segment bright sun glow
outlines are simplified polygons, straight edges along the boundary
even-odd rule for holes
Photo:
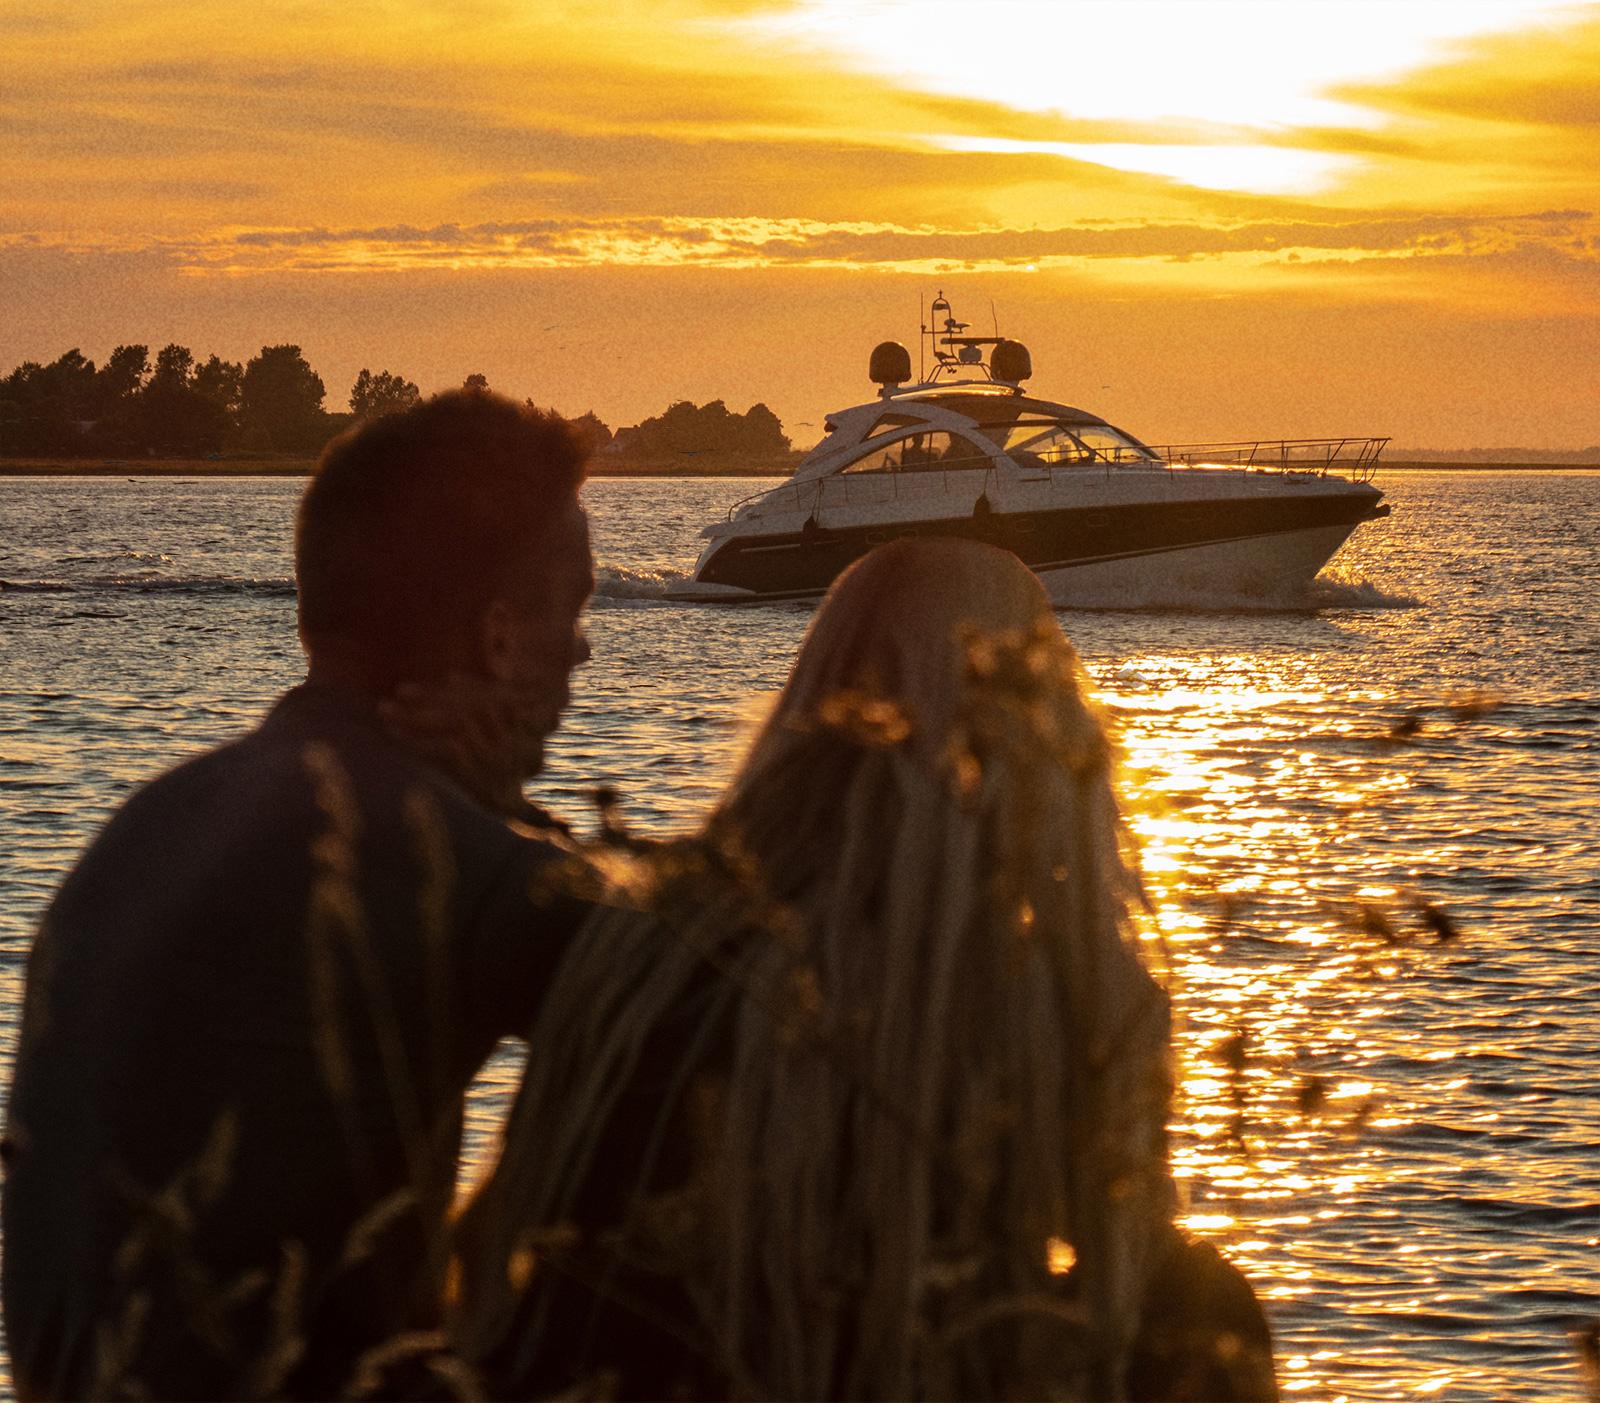
[[[1051,0],[1012,0],[975,9],[969,0],[801,0],[791,9],[735,22],[766,37],[822,51],[916,90],[1089,123],[1131,123],[1165,130],[1166,137],[1077,143],[1006,142],[980,137],[931,137],[950,149],[1047,152],[1134,172],[1166,175],[1208,188],[1302,191],[1327,182],[1341,170],[1336,159],[1261,144],[1259,136],[1317,127],[1376,127],[1380,116],[1344,90],[1352,85],[1377,82],[1449,56],[1463,41],[1571,14],[1567,0],[1382,0],[1214,0],[1086,0],[1068,7]]]
[[[1291,193],[1310,192],[1326,185],[1338,172],[1355,164],[1350,158],[1333,154],[1262,145],[1206,145],[1028,142],[994,138],[949,135],[933,139],[936,145],[949,151],[1047,154],[1120,170],[1163,176],[1206,189]]]

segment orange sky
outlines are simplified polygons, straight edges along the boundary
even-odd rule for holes
[[[394,369],[433,391],[480,370],[502,391],[626,424],[681,398],[768,402],[802,442],[827,410],[867,398],[866,352],[886,336],[914,344],[919,300],[943,288],[961,314],[1029,342],[1039,391],[1098,411],[1152,440],[1386,433],[1405,446],[1577,448],[1600,443],[1600,5],[1539,0],[1031,3],[1027,0],[647,0],[412,3],[101,4],[8,0],[0,15],[0,371],[77,346],[99,360],[119,341],[175,341],[242,360],[264,342],[300,342],[341,409],[359,367]]]

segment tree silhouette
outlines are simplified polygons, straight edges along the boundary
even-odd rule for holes
[[[588,452],[592,454],[611,443],[614,437],[612,430],[591,410],[570,421]]]
[[[473,373],[468,375],[463,383],[463,387],[466,391],[480,393],[488,393],[489,387],[487,377],[481,373]]]
[[[53,408],[57,410],[71,430],[81,434],[90,430],[97,405],[95,364],[82,355],[80,349],[74,348],[43,369],[46,392]]]
[[[27,361],[14,368],[0,384],[0,431],[4,436],[0,441],[8,453],[48,451],[41,448],[45,433],[45,367],[39,362]]]
[[[214,453],[222,449],[232,422],[227,408],[197,388],[193,354],[187,348],[171,342],[158,353],[155,368],[140,397],[137,438],[140,445],[150,452],[186,455]]]
[[[192,388],[223,411],[231,423],[239,412],[242,400],[243,368],[239,363],[222,360],[213,353],[205,364],[195,366],[191,381]]]
[[[93,427],[87,431],[87,437],[96,447],[122,452],[136,451],[142,448],[139,423],[141,393],[150,370],[148,346],[140,345],[118,345],[94,379],[94,400],[91,411]]]
[[[646,459],[690,457],[727,458],[765,458],[787,453],[790,447],[779,420],[765,405],[758,404],[745,414],[731,414],[722,400],[714,400],[701,407],[687,401],[676,402],[661,414],[630,428],[618,430],[615,437],[619,451],[629,456]]]
[[[170,343],[158,353],[153,372],[146,388],[165,387],[189,387],[194,369],[194,357],[188,348],[174,343]]]
[[[150,370],[148,346],[142,345],[118,345],[95,378],[95,390],[99,409],[103,412],[110,412],[129,403],[134,395],[142,388]]]
[[[246,446],[283,451],[320,447],[329,435],[330,426],[323,408],[325,385],[305,360],[298,345],[287,344],[267,347],[245,365],[241,383],[240,424]]]
[[[574,430],[587,453],[592,454],[611,442],[614,436],[612,430],[591,410],[575,418],[567,416],[554,408],[542,409],[532,398],[528,398],[525,402],[526,407],[533,412],[564,420]]]
[[[96,366],[75,347],[48,365],[28,361],[14,369],[0,385],[0,396],[6,403],[7,450],[13,452],[56,454],[81,453],[91,448],[97,410]]]
[[[385,370],[374,376],[368,369],[362,368],[350,392],[349,403],[352,413],[359,419],[370,419],[408,407],[419,402],[421,394],[415,384]]]
[[[744,414],[746,436],[752,452],[788,453],[791,449],[791,440],[783,433],[782,424],[777,415],[765,404],[758,402]]]

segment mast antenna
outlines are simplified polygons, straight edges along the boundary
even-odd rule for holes
[[[998,326],[997,315],[993,298],[990,299],[991,307],[991,316],[994,337],[998,338]]]

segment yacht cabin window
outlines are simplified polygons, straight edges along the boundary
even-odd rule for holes
[[[929,471],[949,471],[967,469],[987,470],[994,465],[991,454],[965,438],[943,431],[927,431],[898,438],[881,446],[871,444],[867,453],[844,469],[845,473]]]

